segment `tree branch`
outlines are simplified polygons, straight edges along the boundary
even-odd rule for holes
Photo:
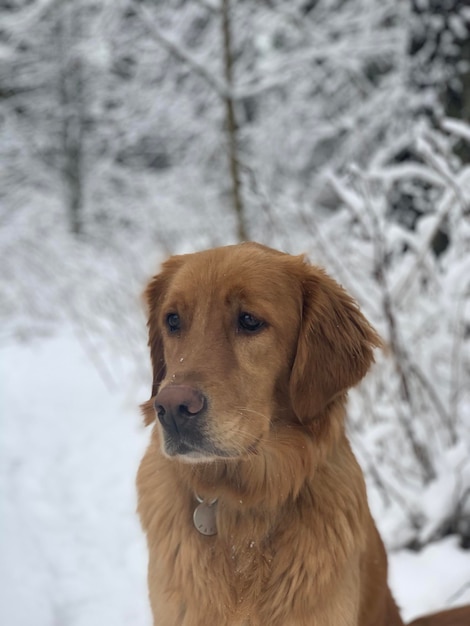
[[[160,45],[166,49],[179,60],[187,65],[197,74],[217,93],[220,98],[224,99],[230,96],[227,85],[216,76],[207,70],[202,63],[197,60],[191,55],[177,42],[173,40],[161,31],[154,23],[153,17],[145,6],[134,1],[132,5],[137,14],[146,28],[150,36],[154,38]]]

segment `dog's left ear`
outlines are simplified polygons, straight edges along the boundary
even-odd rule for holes
[[[181,256],[174,256],[163,264],[161,273],[153,277],[149,283],[144,293],[144,300],[147,307],[148,325],[148,343],[150,350],[153,374],[151,399],[157,394],[160,384],[166,374],[166,369],[161,326],[161,310],[163,299],[168,289],[170,283],[176,271],[181,265],[183,261]],[[152,400],[142,406],[145,424],[148,425],[154,420],[155,416]]]
[[[380,338],[360,311],[354,300],[331,278],[321,269],[304,263],[304,276],[302,280],[303,300],[302,318],[296,354],[291,374],[290,385],[291,400],[295,413],[302,422],[320,415],[329,403],[361,380],[373,362],[373,349],[382,345]]]

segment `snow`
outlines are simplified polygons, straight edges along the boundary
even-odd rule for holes
[[[0,510],[0,624],[11,626],[106,626],[151,625],[146,590],[146,549],[135,511],[136,502],[134,476],[148,437],[141,424],[138,404],[146,398],[146,390],[121,371],[118,389],[108,390],[72,333],[63,332],[59,337],[38,340],[31,344],[12,344],[0,349]],[[390,582],[406,619],[451,605],[470,602],[470,553],[460,550],[453,536],[427,547],[419,553],[401,551],[390,554]]]
[[[135,514],[134,474],[148,435],[141,426],[138,405],[147,395],[145,324],[135,304],[146,281],[165,256],[236,242],[239,216],[233,207],[227,153],[226,97],[230,95],[235,106],[243,220],[249,238],[295,254],[304,253],[332,274],[355,298],[388,345],[362,387],[351,395],[350,432],[366,472],[371,504],[390,551],[435,540],[450,525],[465,534],[470,502],[470,295],[470,172],[463,145],[470,140],[463,104],[450,111],[441,97],[449,85],[457,94],[465,75],[464,26],[470,19],[469,8],[442,6],[441,16],[427,0],[405,3],[386,0],[231,3],[233,82],[226,85],[219,1],[137,3],[90,0],[61,3],[51,0],[1,3],[0,89],[6,96],[0,102],[0,190],[0,370],[0,624],[74,624],[149,623],[145,586],[145,545]],[[406,615],[468,599],[469,573],[453,567],[455,559],[470,560],[448,539],[419,554],[393,553],[392,581]],[[74,330],[27,346],[11,343],[56,332],[63,325],[73,325]],[[83,229],[79,237],[68,231],[76,202]],[[445,584],[439,587],[426,575],[445,572]],[[412,595],[416,579],[423,583],[423,595]],[[422,47],[410,55],[413,40]],[[440,555],[430,563],[429,549]]]
[[[470,603],[470,556],[468,552],[459,549],[455,537],[448,537],[437,543],[431,544],[420,552],[401,551],[393,554],[390,559],[390,582],[406,622],[421,615],[438,611],[447,606],[459,606]]]
[[[31,346],[9,346],[0,352],[2,389],[0,411],[1,418],[0,467],[1,516],[0,525],[0,624],[12,626],[49,625],[53,624],[81,626],[150,624],[145,587],[146,565],[145,545],[135,513],[134,475],[145,445],[146,435],[141,427],[137,399],[129,403],[123,390],[110,394],[76,341],[67,335],[59,339],[40,341]]]

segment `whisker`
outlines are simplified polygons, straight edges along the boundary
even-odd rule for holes
[[[240,413],[252,413],[256,415],[258,415],[264,418],[265,419],[269,420],[270,418],[269,416],[259,411],[254,410],[247,407],[235,407],[235,410]]]

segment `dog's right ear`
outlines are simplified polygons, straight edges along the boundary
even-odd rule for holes
[[[162,271],[151,279],[143,295],[147,310],[148,343],[150,352],[153,374],[151,399],[157,394],[160,384],[166,374],[165,360],[162,335],[161,320],[161,309],[163,300],[173,277],[177,270],[182,264],[182,256],[176,256],[171,258],[162,265]],[[155,418],[152,400],[143,405],[144,419],[146,425],[150,424]]]
[[[338,396],[357,384],[364,377],[374,360],[373,349],[382,346],[381,339],[366,319],[355,302],[336,281],[331,278],[320,268],[304,263],[302,267],[303,309],[296,355],[292,369],[290,385],[291,400],[295,412],[300,421],[304,422],[321,414],[327,405]]]

